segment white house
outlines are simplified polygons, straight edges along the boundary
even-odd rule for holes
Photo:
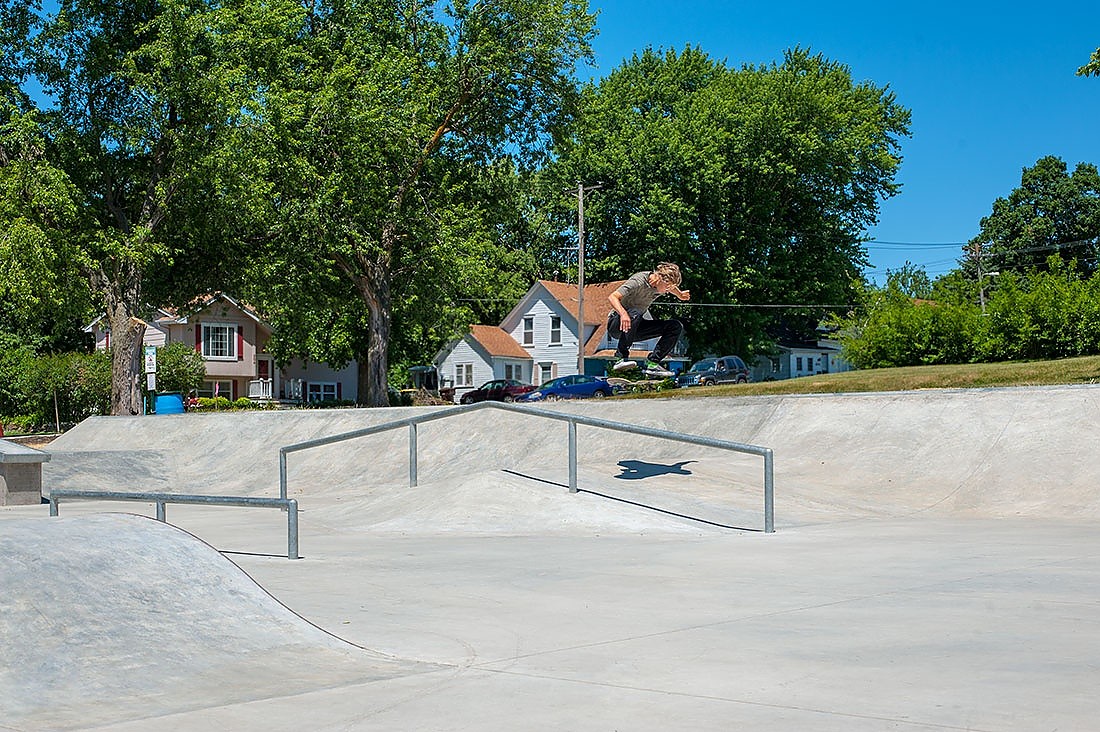
[[[781,344],[777,346],[778,354],[772,357],[759,356],[753,368],[753,381],[780,380],[817,374],[842,372],[852,370],[853,366],[841,356],[841,348],[839,342],[829,339],[821,339],[814,342]]]
[[[465,393],[490,380],[508,378],[537,385],[558,376],[578,373],[578,286],[539,279],[498,326],[475,325],[467,335],[450,343],[437,354],[434,362],[443,385],[454,386],[456,402]],[[607,334],[606,321],[610,307],[608,296],[622,285],[621,281],[590,284],[584,287],[583,371],[591,375],[605,375],[607,363],[615,358],[616,341]],[[635,343],[630,356],[643,358],[653,349],[656,339]],[[687,362],[679,346],[668,360],[674,371],[682,368]]]

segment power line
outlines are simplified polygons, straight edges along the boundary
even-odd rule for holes
[[[850,309],[853,305],[833,304],[765,304],[730,303],[705,303],[671,302],[654,302],[655,306],[710,308],[739,308],[744,309],[749,308],[772,309]],[[515,299],[503,298],[459,298],[454,302],[515,302]]]
[[[967,246],[968,242],[945,242],[941,243],[921,242],[904,242],[873,240],[862,242],[870,248],[922,248],[926,249],[943,248],[959,248]]]
[[[771,308],[780,309],[784,308],[795,309],[842,309],[851,308],[851,305],[822,304],[753,304],[731,303],[697,303],[679,302],[677,303],[667,302],[655,303],[657,305],[667,305],[675,307],[699,307],[722,308],[760,308],[764,309]]]

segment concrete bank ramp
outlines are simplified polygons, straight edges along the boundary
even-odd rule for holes
[[[82,517],[5,520],[0,537],[0,644],[4,656],[0,669],[0,728],[26,730],[87,728],[154,714],[160,715],[222,706],[415,674],[437,667],[392,658],[346,643],[312,625],[284,607],[223,556],[189,534],[154,520],[121,514]]]
[[[1100,518],[1100,454],[1092,438],[1100,417],[1100,386],[942,390],[865,394],[582,401],[537,407],[770,447],[775,455],[776,528],[806,524],[930,513],[982,517]],[[89,419],[50,445],[52,460],[44,466],[44,490],[63,487],[259,495],[278,495],[278,447],[441,408],[421,408],[178,415]],[[677,499],[654,507],[739,527],[758,524],[761,511],[761,459],[589,427],[578,428],[581,489],[614,496],[620,504],[603,503],[601,511],[634,511],[625,500],[651,505],[662,495]],[[418,435],[420,482],[441,497],[465,503],[425,517],[423,529],[438,528],[449,515],[476,514],[483,498],[472,485],[514,493],[524,486],[558,495],[567,477],[565,424],[499,410],[481,410],[421,425]],[[415,530],[415,521],[401,520],[397,514],[417,504],[433,506],[432,495],[407,493],[408,435],[401,429],[289,456],[289,490],[307,512],[329,502],[358,503],[377,514],[357,514],[364,526],[385,524],[399,530]],[[493,529],[474,521],[463,524],[471,529]],[[529,501],[519,501],[514,510],[526,512]],[[535,529],[547,521],[534,516]]]

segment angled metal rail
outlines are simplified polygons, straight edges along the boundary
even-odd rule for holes
[[[287,454],[408,427],[409,431],[409,487],[417,486],[417,427],[421,424],[483,409],[496,409],[568,423],[569,492],[578,493],[577,472],[577,426],[582,425],[659,438],[708,447],[755,455],[763,458],[764,533],[774,533],[774,486],[773,453],[770,448],[612,421],[536,408],[492,401],[486,401],[467,406],[458,406],[347,432],[297,443],[279,448],[280,499],[287,499]]]

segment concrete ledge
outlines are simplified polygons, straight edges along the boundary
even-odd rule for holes
[[[32,505],[41,503],[42,493],[42,463],[49,461],[51,456],[47,453],[6,440],[0,440],[0,505]]]

